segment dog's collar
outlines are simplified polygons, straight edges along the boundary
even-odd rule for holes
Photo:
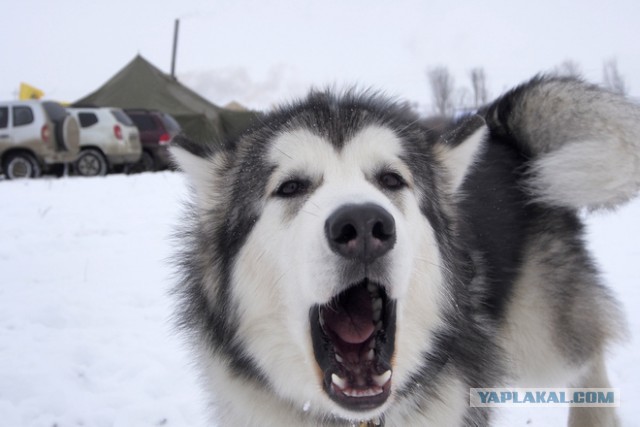
[[[356,426],[360,427],[384,427],[384,419],[381,417],[374,420],[362,421]]]

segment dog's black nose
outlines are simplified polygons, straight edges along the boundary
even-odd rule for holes
[[[396,239],[395,221],[392,215],[379,205],[369,203],[367,204],[351,204],[340,207],[328,218],[325,224],[325,233],[332,250],[345,258],[369,263],[385,254],[394,246]]]

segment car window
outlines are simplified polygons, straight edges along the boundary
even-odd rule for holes
[[[111,110],[112,115],[115,117],[118,122],[127,126],[134,126],[134,124],[130,118],[121,110]]]
[[[130,116],[133,121],[140,131],[154,130],[157,128],[155,120],[149,115],[143,115],[135,114]]]
[[[0,128],[7,128],[8,124],[8,115],[9,111],[8,107],[0,107]]]
[[[15,106],[12,108],[13,118],[13,126],[21,126],[29,124],[33,122],[34,120],[33,112],[31,108],[27,106]]]
[[[97,114],[84,112],[85,113],[79,113],[78,116],[79,121],[82,128],[85,128],[93,125],[97,123],[99,121],[96,115]]]
[[[181,131],[181,128],[177,121],[171,116],[168,114],[162,114],[163,122],[168,131],[178,133]]]

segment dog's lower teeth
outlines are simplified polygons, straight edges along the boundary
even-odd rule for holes
[[[342,364],[343,362],[344,364],[344,359],[337,353],[336,352],[335,357],[337,361],[338,362]]]
[[[332,379],[332,383],[338,387],[340,389],[345,389],[347,386],[348,385],[346,380],[342,378],[335,374],[332,374],[331,377]]]
[[[365,357],[367,361],[369,361],[374,360],[375,354],[375,352],[373,348],[367,352]]]
[[[382,393],[384,389],[377,387],[365,389],[351,389],[342,391],[344,394],[350,397],[369,397],[378,395]]]
[[[372,376],[374,383],[380,387],[382,387],[388,382],[391,377],[391,370],[387,370],[387,371],[380,375],[376,375]]]

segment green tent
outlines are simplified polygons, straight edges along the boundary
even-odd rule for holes
[[[254,112],[237,112],[224,109],[215,105],[185,86],[169,75],[164,73],[138,54],[134,59],[97,90],[74,103],[76,105],[110,106],[124,108],[139,108],[163,111],[173,116],[180,124],[186,136],[195,141],[207,143],[217,143],[236,136],[249,126],[259,113]]]

